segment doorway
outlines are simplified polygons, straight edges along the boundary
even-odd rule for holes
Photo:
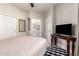
[[[32,36],[41,37],[41,19],[33,18],[31,18],[30,21],[30,35]]]

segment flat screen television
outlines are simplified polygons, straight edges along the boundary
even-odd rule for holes
[[[72,36],[72,24],[63,24],[61,25],[56,25],[56,33],[61,34],[68,35]]]

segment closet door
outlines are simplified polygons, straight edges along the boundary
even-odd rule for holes
[[[6,39],[11,37],[16,36],[16,18],[8,16],[1,14],[0,15],[0,39]]]

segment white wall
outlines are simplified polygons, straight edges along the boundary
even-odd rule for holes
[[[27,12],[25,12],[21,10],[10,4],[4,3],[0,3],[0,14],[3,14],[9,16],[7,17],[12,17],[17,19],[16,22],[17,22],[16,25],[17,29],[16,30],[16,34],[18,35],[25,34],[27,32],[21,33],[19,33],[18,30],[18,19],[22,19],[26,20],[27,18]],[[12,33],[11,32],[11,34],[12,34]]]
[[[7,40],[7,38],[16,36],[16,20],[18,19],[11,17],[7,16],[3,14],[0,14],[0,40],[1,40],[6,38]]]
[[[78,35],[77,39],[78,38],[77,44],[78,42],[77,47],[78,45],[77,50],[78,48],[77,53],[79,57],[79,3],[78,5],[78,20],[77,24],[78,22],[77,29],[78,33],[77,31]]]
[[[55,33],[54,32],[54,6],[52,5],[49,9],[46,14],[45,21],[45,36],[49,43],[51,43],[51,34]]]
[[[44,26],[45,28],[44,23],[44,13],[42,13],[34,11],[27,12],[23,11],[12,4],[2,3],[0,3],[0,13],[6,15],[17,19],[16,22],[17,22],[16,25],[17,29],[16,30],[16,34],[19,35],[23,35],[27,33],[28,29],[28,25],[27,21],[28,23],[27,19],[30,15],[30,18],[36,18],[41,19],[41,36],[44,37],[45,37],[44,32],[45,34],[44,30],[45,32],[44,28],[45,30]],[[21,32],[23,33],[18,32],[18,26],[19,22],[18,24],[18,19],[22,19],[26,20],[26,32]]]
[[[76,30],[74,28],[76,27],[77,24],[77,4],[75,4],[71,3],[73,4],[69,3],[71,4],[66,3],[64,4],[58,5],[56,9],[56,24],[58,25],[63,24],[67,24],[72,23],[73,25],[74,26],[76,26],[73,28],[74,30],[73,31],[73,36],[74,34],[76,37],[76,32],[74,32]]]
[[[65,24],[67,24],[72,23],[73,27],[72,26],[73,31],[72,29],[72,35],[76,37],[77,37],[77,26],[78,12],[78,4],[72,3],[66,3],[58,5],[56,7],[56,25]],[[66,48],[66,42],[65,41],[61,41],[62,44],[60,45],[63,45],[64,48]]]

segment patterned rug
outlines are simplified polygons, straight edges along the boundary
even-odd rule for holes
[[[67,54],[66,50],[63,49],[57,46],[52,46],[54,47],[50,46],[52,47],[48,47],[46,53],[45,52],[44,56],[67,56]]]

